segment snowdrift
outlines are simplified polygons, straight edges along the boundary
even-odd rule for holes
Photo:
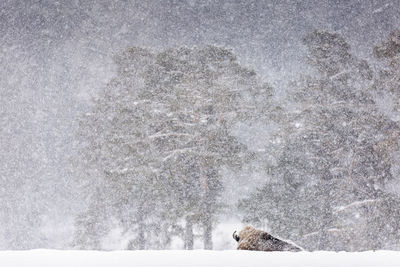
[[[308,267],[312,266],[351,267],[358,266],[367,267],[374,266],[378,267],[395,266],[400,266],[400,252],[390,251],[363,252],[357,253],[337,252],[300,252],[296,253],[290,252],[263,252],[227,250],[228,251],[206,251],[202,250],[188,251],[180,251],[176,250],[166,251],[116,251],[110,252],[88,251],[33,250],[29,251],[0,251],[0,266],[5,267],[33,267],[37,266],[44,267],[104,267],[108,266],[117,267],[168,267],[172,266],[193,267],[216,267],[227,266],[231,267],[246,266],[252,267],[265,266],[271,267],[275,266],[286,267]]]

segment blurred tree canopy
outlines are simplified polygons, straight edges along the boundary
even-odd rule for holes
[[[76,242],[77,246],[97,248],[101,241],[94,228],[100,233],[112,228],[110,224],[114,223],[121,227],[125,236],[129,236],[128,249],[164,248],[169,245],[172,236],[176,235],[182,238],[187,249],[192,249],[194,240],[193,226],[200,226],[203,232],[204,249],[212,249],[212,230],[217,218],[217,214],[223,205],[219,198],[223,188],[220,179],[220,169],[223,165],[236,170],[253,158],[251,153],[230,131],[237,122],[253,120],[268,113],[272,88],[261,81],[255,72],[239,65],[235,56],[230,50],[212,45],[202,48],[185,48],[171,49],[157,53],[143,48],[133,47],[116,56],[117,74],[104,91],[96,100],[92,111],[82,119],[79,135],[82,147],[82,163],[88,170],[98,170],[93,176],[99,176],[93,195],[89,210],[76,221],[78,227]],[[95,203],[105,203],[103,208]]]
[[[391,170],[399,163],[393,161],[395,152],[399,151],[398,140],[400,129],[398,124],[381,111],[377,102],[377,87],[376,80],[367,62],[352,55],[349,44],[340,35],[323,31],[315,31],[302,39],[309,52],[309,63],[316,67],[318,74],[306,77],[294,84],[295,88],[289,97],[294,106],[287,113],[286,127],[288,132],[282,134],[284,141],[276,164],[272,169],[272,179],[252,195],[239,203],[239,208],[244,214],[245,221],[261,225],[265,224],[275,233],[291,238],[310,250],[363,250],[394,247],[400,235],[400,198],[390,190],[390,183],[398,179]]]

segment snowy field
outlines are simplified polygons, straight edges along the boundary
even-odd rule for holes
[[[271,253],[265,252],[241,251],[232,250],[220,251],[206,251],[202,250],[186,251],[179,250],[163,251],[119,251],[109,252],[87,251],[34,250],[33,250],[31,251],[4,251],[0,252],[0,266],[5,267],[33,267],[37,266],[44,267],[92,267],[104,267],[108,266],[125,267],[168,267],[172,266],[193,267],[216,267],[227,266],[232,267],[247,266],[251,267],[264,266],[272,267],[276,266],[283,267],[296,267],[300,266],[305,267],[315,266],[322,267],[326,266],[337,267],[353,267],[357,266],[364,267],[373,267],[400,266],[400,252],[388,251],[364,252],[359,253],[333,252],[302,252],[298,253],[282,252],[275,252]]]

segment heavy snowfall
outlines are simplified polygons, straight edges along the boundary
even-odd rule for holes
[[[393,0],[342,1],[332,0],[238,0],[234,1],[192,0],[23,0],[1,0],[0,6],[0,264],[11,266],[46,266],[44,262],[64,261],[65,266],[78,265],[87,259],[87,266],[110,266],[113,261],[127,266],[134,260],[158,266],[185,266],[189,262],[204,266],[263,266],[267,262],[281,266],[337,266],[391,266],[400,260],[400,173],[400,2]],[[238,251],[232,233],[250,225],[302,247],[307,253]]]

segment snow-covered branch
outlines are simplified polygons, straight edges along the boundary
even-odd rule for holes
[[[345,206],[334,207],[333,210],[334,208],[335,213],[339,212],[356,207],[363,205],[371,204],[375,204],[377,202],[381,201],[381,199],[365,199],[367,200],[357,201],[353,202]]]

